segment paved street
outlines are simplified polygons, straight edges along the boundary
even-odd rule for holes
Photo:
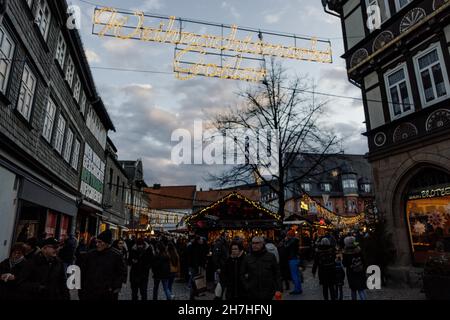
[[[421,293],[419,288],[397,287],[387,287],[380,290],[367,290],[367,295],[369,300],[425,300],[425,294]],[[318,283],[318,278],[313,278],[311,271],[311,265],[308,265],[306,270],[304,272],[303,294],[294,296],[290,295],[286,291],[283,295],[283,300],[323,300],[322,289]],[[187,283],[181,282],[174,282],[174,294],[177,300],[188,300],[189,296],[189,291],[187,287]],[[131,300],[131,289],[128,283],[122,290],[119,297],[120,300]],[[197,300],[212,300],[214,297],[212,285],[210,283],[210,290],[202,296],[197,298]],[[351,293],[346,283],[344,290],[344,300],[351,300]],[[148,296],[151,300],[153,289],[153,279],[149,279]],[[165,296],[161,285],[160,285],[158,298],[165,301]],[[293,287],[291,283],[291,288]]]

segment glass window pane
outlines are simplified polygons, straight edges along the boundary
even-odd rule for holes
[[[439,60],[438,57],[437,50],[433,50],[433,51],[418,59],[419,65],[419,67],[421,70],[425,68],[435,62]]]
[[[390,86],[391,86],[405,79],[405,76],[404,71],[405,70],[401,69],[399,70],[388,77],[388,81]]]
[[[400,102],[399,99],[397,89],[397,87],[393,87],[390,89],[392,105],[393,105],[394,114],[397,115],[401,114],[401,108],[399,102]]]
[[[446,95],[446,90],[443,76],[440,64],[437,64],[432,67],[433,78],[436,88],[437,96],[440,97]]]
[[[425,95],[426,103],[435,99],[433,90],[432,85],[431,78],[429,70],[426,70],[421,73],[422,82]]]
[[[406,111],[411,110],[411,108],[409,96],[407,88],[406,82],[402,82],[399,86],[400,90],[401,100],[403,104],[403,110]]]

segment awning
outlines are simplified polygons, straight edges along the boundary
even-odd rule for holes
[[[286,225],[310,225],[310,223],[309,223],[305,220],[299,220],[295,221],[284,221],[283,224]]]
[[[19,198],[26,201],[42,206],[73,217],[76,216],[78,210],[76,204],[75,200],[71,199],[57,191],[47,186],[35,183],[27,179],[23,179],[23,182],[21,190],[19,194]]]

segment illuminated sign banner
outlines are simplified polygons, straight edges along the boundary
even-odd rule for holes
[[[135,12],[127,12],[105,7],[95,9],[94,13],[92,33],[101,37],[107,36],[122,39],[131,39],[149,42],[167,43],[175,45],[174,71],[178,78],[182,80],[190,79],[197,75],[249,81],[261,81],[267,73],[263,65],[264,57],[269,56],[290,59],[326,63],[332,63],[331,41],[300,37],[295,35],[271,32],[263,32],[255,29],[241,28],[235,25],[229,26],[218,24],[183,19],[170,16],[149,15],[139,11]],[[219,62],[204,61],[209,58],[219,56]],[[198,60],[186,59],[187,54],[195,54]],[[214,29],[214,33],[207,33],[206,29]],[[189,27],[190,31],[185,31]]]

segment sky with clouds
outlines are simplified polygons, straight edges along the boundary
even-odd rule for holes
[[[197,165],[174,165],[171,160],[171,133],[178,128],[193,130],[194,120],[207,120],[214,114],[237,103],[237,93],[247,85],[237,81],[199,77],[185,81],[176,80],[173,70],[174,45],[106,37],[102,38],[92,34],[93,5],[77,0],[72,0],[72,4],[80,6],[82,10],[81,35],[90,65],[94,67],[109,67],[157,71],[163,73],[145,73],[116,71],[93,68],[92,72],[99,92],[103,99],[117,130],[109,134],[118,149],[119,159],[128,160],[142,158],[144,165],[146,183],[150,185],[157,183],[164,185],[195,185],[206,188],[213,185],[206,179],[208,170],[213,172],[219,168]],[[333,64],[325,64],[297,61],[283,61],[284,66],[293,74],[302,75],[306,74],[313,79],[317,85],[316,91],[361,98],[360,90],[348,83],[344,60],[339,57],[344,53],[340,22],[338,18],[325,14],[320,0],[128,0],[90,0],[90,2],[103,6],[139,10],[150,13],[225,24],[313,36],[332,40]],[[360,134],[365,131],[362,101],[330,98],[327,107],[327,122],[346,139],[343,148],[346,153],[361,154],[367,152],[367,139]]]

